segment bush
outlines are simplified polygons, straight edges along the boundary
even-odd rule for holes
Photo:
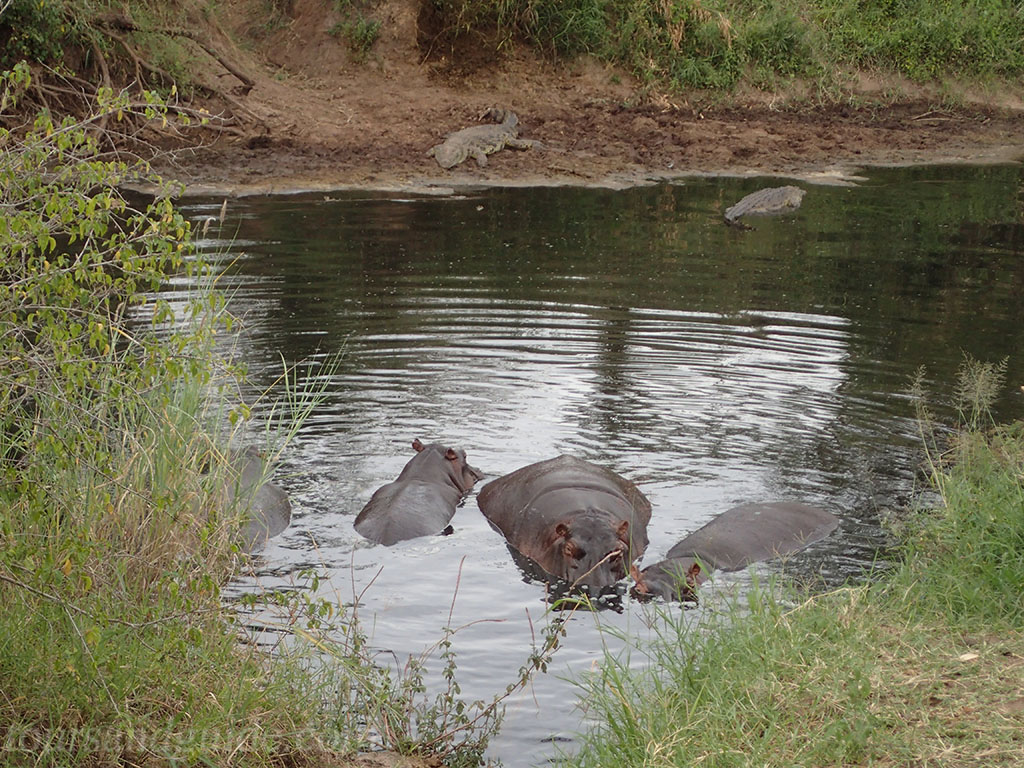
[[[216,426],[229,420],[217,409],[216,384],[223,369],[211,350],[223,300],[211,291],[198,295],[184,318],[174,318],[170,305],[150,296],[170,276],[204,271],[191,245],[190,227],[165,193],[137,208],[119,191],[128,180],[157,181],[143,164],[105,158],[96,131],[104,120],[126,119],[132,106],[107,92],[90,119],[57,121],[45,112],[19,131],[0,129],[0,274],[0,578],[0,677],[2,726],[6,761],[62,764],[134,757],[154,748],[139,732],[160,733],[160,747],[182,758],[201,748],[184,737],[183,711],[201,725],[273,693],[273,674],[257,656],[238,653],[234,634],[221,617],[218,589],[238,558],[232,542],[238,523],[217,490],[226,480],[218,468],[226,445]],[[0,113],[15,104],[30,81],[26,65],[0,76]],[[288,710],[273,707],[259,722],[270,732],[279,731]],[[141,111],[156,119],[172,119],[155,98]],[[253,751],[267,749],[268,736],[249,745]]]
[[[54,64],[62,63],[65,47],[80,41],[82,31],[74,21],[74,17],[66,12],[64,0],[13,0],[0,16],[0,69],[12,67],[20,60],[27,59],[36,62]]]

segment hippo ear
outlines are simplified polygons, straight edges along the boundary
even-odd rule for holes
[[[685,576],[686,587],[692,592],[693,589],[699,586],[705,581],[700,564],[698,562],[694,562],[688,570]]]
[[[623,542],[629,544],[629,520],[621,520],[616,530],[617,537]]]
[[[457,452],[453,448],[449,447],[446,451],[445,456],[449,461],[456,461],[459,457]]]
[[[419,438],[413,440],[412,446],[416,452],[421,452],[425,447]]]

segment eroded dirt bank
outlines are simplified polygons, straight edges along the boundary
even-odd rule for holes
[[[589,59],[557,64],[521,50],[465,71],[423,56],[415,0],[389,0],[379,7],[386,20],[369,58],[356,62],[331,28],[338,22],[329,4],[298,0],[277,28],[244,46],[233,43],[253,33],[245,23],[251,2],[236,0],[226,3],[224,44],[255,85],[240,89],[236,77],[210,58],[203,76],[228,98],[218,108],[231,114],[230,129],[206,134],[202,145],[159,162],[158,170],[187,183],[191,192],[237,194],[358,187],[438,190],[466,184],[630,184],[682,175],[728,173],[775,174],[828,181],[849,175],[864,165],[953,161],[988,162],[1024,159],[1024,105],[1017,94],[1005,93],[947,109],[934,106],[941,101],[918,90],[893,106],[806,106],[763,92],[721,107],[641,91],[628,76]],[[520,115],[521,136],[542,141],[546,149],[499,152],[481,169],[471,160],[446,172],[424,153],[449,132],[471,125],[490,105],[511,108]]]
[[[628,109],[580,98],[560,102],[495,97],[493,88],[472,94],[439,92],[440,100],[452,101],[447,109],[436,106],[412,116],[402,109],[388,111],[383,105],[350,111],[354,127],[345,132],[332,125],[329,135],[314,135],[285,126],[253,142],[224,142],[178,156],[177,165],[164,171],[186,182],[192,192],[214,191],[237,194],[351,187],[380,188],[441,187],[472,184],[592,184],[625,185],[682,175],[724,173],[775,174],[828,181],[854,174],[859,167],[880,164],[959,161],[978,162],[1009,161],[1024,158],[1024,120],[1018,115],[968,110],[928,117],[928,104],[912,103],[890,108],[882,116],[861,110],[775,111],[764,108],[734,108],[695,115],[646,107]],[[523,136],[540,140],[546,148],[521,152],[506,150],[491,156],[485,169],[470,161],[446,172],[423,153],[447,132],[470,124],[489,98],[519,110]]]

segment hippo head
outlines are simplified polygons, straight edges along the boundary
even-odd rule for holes
[[[696,590],[706,579],[705,572],[698,561],[690,556],[665,560],[648,567],[641,572],[634,564],[631,568],[631,575],[635,583],[630,592],[639,600],[648,600],[658,596],[668,601],[697,602]]]
[[[554,526],[548,548],[548,560],[549,572],[576,587],[586,588],[591,594],[595,594],[625,577],[629,559],[630,537],[629,520],[622,520],[610,525],[606,516],[584,513],[558,523]]]
[[[465,493],[472,489],[475,483],[484,477],[483,473],[468,464],[466,452],[461,449],[457,449],[436,444],[424,445],[418,437],[412,442],[412,446],[418,453],[427,450],[434,450],[442,454],[446,460],[448,477],[461,493]]]

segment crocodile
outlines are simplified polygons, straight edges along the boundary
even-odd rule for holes
[[[472,156],[481,168],[487,165],[487,155],[492,154],[506,147],[523,150],[541,146],[540,142],[518,138],[518,116],[513,112],[499,108],[490,108],[480,117],[496,121],[493,125],[471,126],[449,134],[444,141],[428,150],[427,155],[434,157],[442,168],[450,169]]]
[[[794,186],[782,186],[762,189],[748,195],[726,210],[724,216],[726,222],[731,225],[746,226],[739,223],[739,218],[745,215],[766,215],[781,214],[799,207],[805,193],[804,189]]]

